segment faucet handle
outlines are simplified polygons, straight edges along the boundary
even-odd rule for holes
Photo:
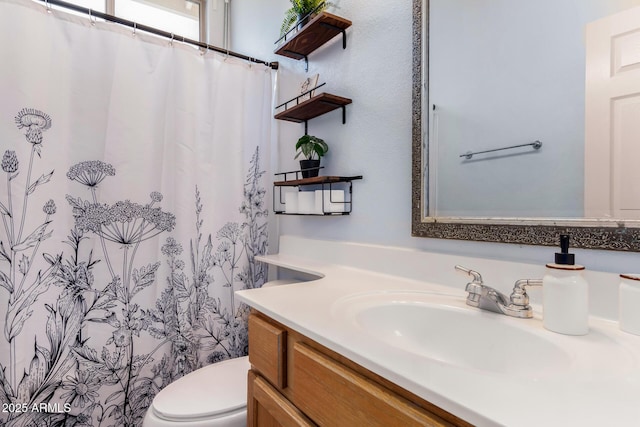
[[[510,296],[510,301],[513,305],[521,307],[528,308],[529,306],[529,297],[526,291],[526,287],[542,286],[543,284],[542,279],[522,279],[515,282],[513,290]]]
[[[464,272],[473,277],[473,281],[467,284],[465,290],[466,291],[473,294],[480,294],[482,290],[483,286],[483,280],[481,274],[478,272],[467,268],[460,265],[455,265],[455,269]]]
[[[476,271],[467,268],[460,265],[455,265],[455,269],[466,273],[471,276],[472,276],[473,280],[472,283],[476,284],[481,285],[483,284],[483,280],[480,273]]]

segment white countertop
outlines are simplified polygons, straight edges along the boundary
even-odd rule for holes
[[[461,307],[478,310],[464,305],[466,295],[463,290],[449,286],[380,273],[288,254],[261,256],[260,261],[322,277],[313,281],[267,288],[237,291],[236,295],[250,306],[457,416],[473,424],[483,426],[565,426],[638,425],[640,421],[640,337],[619,331],[617,322],[590,317],[590,333],[582,337],[565,336],[544,330],[539,313],[534,319],[518,319],[487,312],[485,316],[495,316],[495,321],[524,325],[536,334],[567,350],[576,366],[595,360],[603,366],[592,372],[576,374],[570,371],[541,375],[514,375],[463,368],[427,358],[387,345],[344,322],[335,309],[346,297],[372,291],[417,291],[445,295]],[[615,342],[619,351],[612,356],[607,350],[611,342]],[[528,368],[524,363],[519,369],[526,374]],[[447,326],[442,324],[442,333],[447,334]]]

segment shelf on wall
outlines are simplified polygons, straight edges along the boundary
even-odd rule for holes
[[[284,38],[284,42],[275,51],[276,54],[299,60],[304,59],[308,63],[308,55],[332,39],[339,34],[343,34],[343,49],[346,49],[346,35],[345,30],[352,25],[351,21],[326,12],[321,12],[306,25],[299,30],[287,41],[287,34],[275,43],[277,43]]]
[[[352,176],[348,177],[340,176],[317,176],[317,177],[278,181],[274,182],[274,186],[296,186],[313,185],[334,183],[343,182],[349,182],[354,180],[358,180],[364,178],[361,176]]]
[[[332,111],[342,107],[342,119],[343,125],[346,121],[346,115],[345,106],[352,103],[351,99],[327,93],[321,93],[310,98],[291,107],[286,108],[288,103],[293,101],[297,101],[297,97],[283,104],[286,109],[274,116],[275,119],[288,121],[298,123],[306,122],[311,119]]]
[[[302,171],[294,171],[277,174],[285,176],[285,180],[274,182],[273,203],[274,213],[280,215],[328,216],[343,215],[350,215],[352,208],[352,181],[362,179],[362,175],[356,176],[321,176],[310,178],[304,178],[298,179],[298,174]],[[279,198],[279,206],[284,206],[286,202],[282,199],[283,193],[282,187],[290,187],[311,186],[316,185],[321,188],[322,193],[321,212],[313,213],[308,213],[288,212],[276,209],[276,194]],[[343,184],[347,184],[346,194],[350,197],[345,196],[343,200],[333,201],[329,198],[329,205],[342,205],[345,211],[325,211],[325,195],[324,190],[329,190],[329,197],[331,198],[333,194],[334,185],[344,188]],[[286,179],[287,174],[295,173],[296,179],[290,180]]]

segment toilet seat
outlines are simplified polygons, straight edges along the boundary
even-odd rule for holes
[[[246,410],[247,380],[247,371],[251,368],[247,356],[212,364],[194,371],[170,384],[158,393],[154,398],[151,409],[156,416],[167,421],[180,422],[212,419],[229,416]]]

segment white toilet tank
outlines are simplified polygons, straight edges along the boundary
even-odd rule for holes
[[[220,362],[198,369],[168,385],[156,395],[143,421],[143,427],[246,427],[247,371],[251,368],[247,356]]]

